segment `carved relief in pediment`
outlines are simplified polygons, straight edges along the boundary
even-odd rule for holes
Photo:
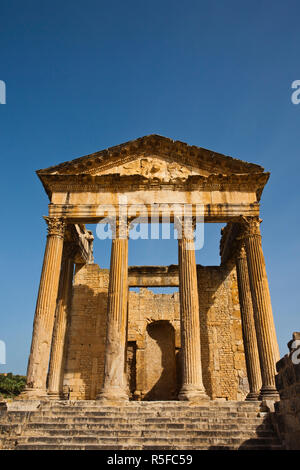
[[[165,160],[153,157],[143,157],[108,169],[104,169],[98,173],[102,175],[107,174],[115,174],[117,173],[121,175],[141,175],[149,179],[157,179],[161,181],[168,182],[179,178],[184,180],[193,174],[199,174],[198,170],[190,169],[175,162],[169,162]]]

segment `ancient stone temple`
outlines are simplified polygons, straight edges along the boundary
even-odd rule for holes
[[[260,198],[269,176],[262,167],[157,135],[151,135],[36,172],[50,199],[49,211],[45,219],[48,231],[35,314],[25,390],[15,401],[0,401],[0,449],[46,450],[57,449],[88,450],[121,449],[125,450],[224,449],[265,449],[299,448],[299,416],[294,415],[300,366],[293,363],[296,345],[293,341],[290,357],[278,362],[279,357],[260,231]],[[178,263],[168,266],[128,266],[128,240],[146,224],[153,238],[158,238],[160,225],[175,228],[178,247]],[[219,266],[196,265],[195,251],[202,247],[204,223],[222,223]],[[94,231],[99,239],[109,225],[112,234],[109,271],[94,263],[93,251]],[[157,287],[169,288],[168,293],[155,293]],[[92,233],[90,224],[98,224]]]
[[[275,385],[275,365],[279,356],[261,239],[259,211],[261,194],[270,175],[260,166],[156,135],[151,135],[36,172],[50,199],[48,215],[45,219],[48,229],[44,259],[36,308],[24,399],[48,398],[108,402],[180,400],[187,401],[276,399],[278,395]],[[128,266],[128,241],[132,220],[137,217],[150,223],[154,208],[157,223],[164,221],[166,216],[179,227],[178,248],[178,265],[164,266]],[[220,245],[221,265],[207,267],[196,265],[193,232],[199,206],[205,223],[227,223],[222,232]],[[93,262],[93,235],[84,225],[101,222],[111,220],[114,237],[112,241],[110,270],[103,269]],[[150,289],[154,287],[178,287],[180,292],[171,294],[155,294]],[[190,227],[184,221],[181,210],[189,206]],[[130,291],[130,287],[140,287],[139,293]]]

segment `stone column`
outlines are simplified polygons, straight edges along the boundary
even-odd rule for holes
[[[243,222],[244,230],[243,237],[245,244],[247,259],[249,277],[252,299],[259,357],[260,361],[262,380],[262,386],[260,396],[263,399],[278,399],[275,383],[276,366],[278,351],[278,345],[277,343],[270,296],[264,257],[261,243],[260,224],[261,220],[257,217],[244,217]]]
[[[62,384],[63,378],[64,358],[66,334],[68,322],[68,317],[70,305],[73,279],[74,263],[74,257],[77,248],[75,244],[71,242],[65,242],[64,245],[58,297],[53,335],[50,361],[48,379],[48,394],[50,398],[55,399],[63,398]]]
[[[108,296],[106,343],[104,374],[104,382],[103,387],[97,398],[102,401],[121,401],[128,400],[128,390],[127,381],[125,373],[125,361],[127,314],[128,282],[128,247],[127,224],[125,228],[122,223],[117,222],[116,232],[115,237],[112,241]]]
[[[180,311],[181,333],[182,371],[182,386],[178,396],[179,400],[199,401],[209,399],[205,391],[202,380],[200,332],[199,305],[197,275],[193,235],[193,231],[192,227],[183,226],[181,237],[178,242],[179,278]]]
[[[62,256],[65,222],[63,218],[53,218],[45,217],[48,227],[48,233],[37,301],[35,315],[31,348],[28,364],[27,375],[27,383],[21,398],[40,398],[46,396],[46,383],[48,370],[49,360],[57,298]]]
[[[259,359],[253,311],[251,292],[250,288],[248,270],[246,253],[243,241],[238,248],[236,259],[237,275],[241,314],[244,345],[247,373],[250,391],[245,400],[258,400],[262,383],[261,380],[261,376]]]

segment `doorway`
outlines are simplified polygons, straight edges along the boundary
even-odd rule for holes
[[[159,320],[148,324],[146,331],[145,377],[146,393],[143,400],[151,401],[172,400],[176,399],[176,370],[175,347],[175,330],[169,321]]]

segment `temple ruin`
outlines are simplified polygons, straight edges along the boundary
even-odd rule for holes
[[[275,383],[276,363],[279,357],[260,231],[260,197],[270,175],[260,166],[156,135],[150,135],[48,168],[36,171],[50,200],[49,211],[45,218],[48,232],[34,322],[32,342],[28,365],[27,385],[21,399],[43,399],[98,400],[104,403],[122,403],[129,400],[144,401],[184,401],[199,402],[215,400],[240,401],[245,400],[278,399]],[[127,213],[125,227],[120,211],[120,201],[125,201],[128,206],[138,207],[139,217],[149,220],[151,208],[157,204],[159,223],[164,221],[166,207],[171,207],[170,220],[181,228],[181,236],[178,240],[178,265],[164,266],[128,266],[128,235],[134,214]],[[219,266],[196,266],[193,233],[197,205],[201,206],[205,223],[227,223],[221,234],[220,249],[221,262]],[[93,262],[93,236],[84,224],[95,224],[117,215],[112,243],[110,270],[104,269]],[[192,228],[185,226],[178,207],[191,206],[190,216]],[[154,287],[179,287],[179,293],[157,295],[150,290]],[[139,292],[129,291],[133,287],[140,288]]]

